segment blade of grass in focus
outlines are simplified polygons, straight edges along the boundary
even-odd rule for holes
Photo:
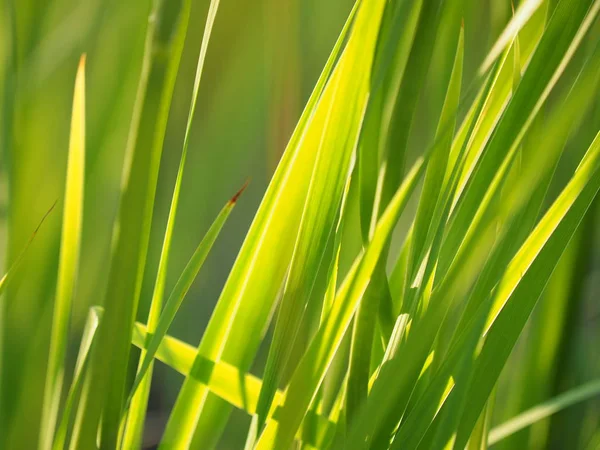
[[[356,5],[339,37],[297,125],[250,228],[213,313],[198,349],[198,365],[203,357],[212,360],[221,359],[238,366],[242,370],[247,370],[258,349],[286,273],[293,249],[294,241],[288,238],[297,232],[310,177],[310,172],[316,158],[317,147],[304,144],[309,127],[313,129],[312,133],[317,136],[323,124],[323,117],[315,118],[316,109],[340,53],[354,16]],[[166,446],[170,444],[170,438],[188,440],[196,428],[195,437],[207,447],[212,447],[216,444],[231,410],[230,406],[207,392],[206,388],[189,376],[184,383],[173,411],[163,440]]]
[[[134,396],[137,389],[140,388],[144,378],[150,369],[152,361],[157,350],[163,338],[166,334],[186,294],[201,268],[223,226],[227,220],[245,186],[223,207],[223,208],[196,249],[174,287],[158,319],[158,321],[154,329],[148,327],[148,332],[151,333],[151,338],[146,346],[146,351],[144,357],[141,361],[140,367],[131,391]]]
[[[367,7],[364,2],[360,7],[348,44],[314,114],[326,114],[323,129],[315,143],[319,148],[308,191],[296,242],[281,300],[273,337],[265,370],[263,389],[258,408],[258,433],[262,431],[276,389],[288,364],[293,371],[295,364],[287,358],[295,340],[303,310],[313,288],[318,271],[323,259],[320,249],[324,248],[332,232],[351,164],[368,98],[367,91],[368,73],[361,72],[354,59],[356,54],[362,54],[364,64],[369,68],[374,52],[373,36],[360,28]],[[375,32],[378,17],[375,11],[373,18]],[[355,42],[360,42],[364,47],[357,46]],[[306,145],[311,145],[307,135]]]
[[[285,448],[291,441],[311,400],[316,394],[319,386],[356,309],[382,250],[386,244],[392,230],[404,208],[423,170],[424,163],[421,158],[415,164],[382,217],[364,254],[356,260],[337,293],[334,305],[313,339],[308,349],[293,375],[290,381],[279,418],[279,425],[272,422],[268,423],[258,443],[257,448]]]

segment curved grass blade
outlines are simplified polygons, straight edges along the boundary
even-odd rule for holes
[[[570,390],[556,397],[542,403],[523,412],[511,419],[493,428],[490,433],[489,438],[489,444],[493,445],[521,430],[532,425],[537,422],[575,404],[591,399],[600,395],[600,380],[594,380]]]
[[[55,299],[43,404],[39,447],[44,450],[49,450],[52,445],[61,396],[70,315],[77,277],[79,261],[83,215],[85,156],[85,54],[80,59],[76,77],[73,101],[69,149],[66,178],[58,277]]]
[[[60,423],[57,429],[52,448],[55,450],[63,450],[65,446],[68,429],[76,396],[81,389],[83,383],[84,369],[88,360],[88,356],[96,334],[96,331],[100,323],[103,311],[101,307],[91,307],[84,327],[79,350],[75,366],[74,374],[66,400]]]

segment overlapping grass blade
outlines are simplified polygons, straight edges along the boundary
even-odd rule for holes
[[[161,154],[171,100],[187,28],[189,10],[183,8],[169,21],[158,20],[164,9],[163,0],[152,0],[144,47],[144,57],[127,144],[118,217],[113,238],[113,251],[109,273],[108,289],[106,294],[104,318],[99,330],[99,344],[93,351],[90,397],[81,421],[81,445],[87,448],[95,445],[98,428],[102,416],[101,448],[110,449],[117,448],[130,348],[131,334],[136,313],[146,259],[149,235]],[[137,135],[140,128],[154,130],[147,135]],[[168,56],[164,58],[164,52],[156,52],[159,48],[166,51]],[[159,31],[157,26],[165,27]]]
[[[262,381],[249,373],[241,373],[238,368],[222,361],[211,361],[203,358],[200,364],[193,365],[196,358],[196,348],[179,340],[167,335],[162,340],[155,355],[156,359],[166,364],[183,375],[192,377],[204,385],[215,395],[235,407],[243,410],[251,415],[255,414]],[[336,423],[325,416],[314,413],[308,413],[307,418],[313,425],[310,433],[301,432],[296,436],[306,443],[321,449],[326,439],[330,437]],[[149,335],[145,325],[136,322],[133,337],[133,344],[140,348],[144,348]],[[284,393],[278,390],[275,395],[275,402],[280,403]],[[279,413],[276,407],[274,414],[275,421]]]
[[[322,258],[322,252],[332,232],[351,164],[368,98],[369,77],[370,73],[357,63],[357,54],[362,56],[361,64],[368,68],[371,64],[378,30],[376,24],[382,13],[375,10],[372,17],[375,23],[369,33],[363,22],[368,6],[364,3],[359,10],[351,37],[332,78],[324,93],[317,110],[317,114],[326,114],[323,130],[318,142],[319,149],[306,199],[294,250],[281,301],[273,338],[265,370],[264,381],[258,409],[258,431],[262,428],[271,405],[274,393],[288,363],[288,357],[295,340],[306,301],[310,296]]]
[[[316,115],[317,105],[344,43],[356,9],[357,3],[344,27],[309,100],[265,195],[234,265],[198,349],[198,358],[221,359],[237,366],[242,370],[247,370],[259,346],[274,307],[276,299],[286,274],[295,242],[288,236],[294,236],[298,229],[312,169],[317,156],[318,145],[313,145],[324,125],[324,113]],[[196,428],[196,438],[207,447],[214,446],[228,417],[231,407],[220,399],[209,396],[205,386],[188,376],[181,390],[163,439],[165,445],[171,445],[175,442],[189,442]]]
[[[148,326],[152,328],[158,326],[159,318],[163,302],[164,288],[168,267],[168,262],[173,231],[176,218],[182,181],[187,155],[191,128],[196,108],[196,104],[210,37],[218,8],[219,1],[213,1],[210,5],[199,56],[192,94],[192,98],[187,121],[180,163],[172,198],[154,289],[149,311]],[[123,448],[132,448],[140,446],[146,408],[150,387],[152,369],[151,365],[152,357],[147,358],[142,351],[140,359],[138,374],[132,391],[134,395],[127,416],[122,443]],[[200,267],[214,241],[213,237],[210,237],[205,251],[200,249],[201,243],[190,263],[196,259],[196,267],[187,266],[192,270],[198,269],[190,277],[186,292]],[[168,320],[169,315],[174,315],[185,294],[182,290],[178,299],[172,298],[180,303],[172,303],[171,307],[178,306],[165,317],[165,323],[168,328],[173,317]],[[187,17],[191,6],[191,1],[187,0],[182,6],[184,10],[182,14]],[[143,373],[149,371],[144,379],[140,379],[139,373]],[[148,363],[144,366],[144,357]],[[136,391],[141,383],[140,391]]]
[[[148,332],[152,334],[149,342],[145,346],[146,350],[132,388],[132,395],[134,395],[137,389],[141,387],[143,380],[150,369],[152,361],[157,350],[162,340],[166,334],[184,298],[201,268],[220,232],[236,203],[242,191],[240,190],[223,208],[196,249],[174,287],[160,315],[156,326],[152,328],[148,327]]]
[[[519,4],[518,8],[512,18],[503,31],[488,54],[488,55],[482,64],[478,72],[483,73],[487,72],[494,62],[504,50],[514,39],[518,33],[532,17],[544,2],[544,0],[527,0]]]
[[[60,402],[64,373],[65,359],[71,311],[71,306],[75,291],[79,261],[83,215],[85,159],[85,54],[80,60],[75,81],[66,179],[58,276],[46,377],[39,447],[45,450],[49,450],[52,445]]]
[[[470,438],[466,448],[468,450],[487,450],[489,443],[489,435],[494,406],[494,400],[493,395],[488,401],[484,410],[479,418],[473,433]]]
[[[377,164],[380,152],[384,160],[378,181],[379,185],[374,198],[370,199],[372,190],[370,179],[363,176],[361,183],[367,182],[361,189],[361,221],[363,240],[367,241],[380,214],[387,206],[392,195],[399,186],[404,170],[406,149],[419,94],[430,63],[439,22],[441,18],[440,2],[398,2],[393,9],[389,4],[385,14],[391,16],[388,34],[384,27],[380,33],[379,60],[374,67],[373,81],[375,101],[379,100],[377,96],[383,96],[380,106],[375,102],[367,121],[380,119],[379,130],[373,126],[365,129],[360,153],[362,174],[374,174],[376,169],[368,167]],[[378,318],[385,343],[389,339],[394,321],[394,309],[385,269],[388,253],[385,249],[359,307],[353,329],[348,381],[346,416],[349,422],[358,408],[366,400],[372,355],[372,350]],[[388,68],[382,62],[390,51],[388,47],[394,48],[393,65]],[[380,79],[384,80],[383,88],[378,85]],[[450,8],[456,7],[456,2],[450,2]],[[373,205],[366,205],[369,199]],[[368,212],[372,217],[366,218]]]
[[[60,422],[57,428],[52,447],[55,450],[63,450],[65,447],[68,429],[71,418],[73,407],[75,403],[77,394],[81,389],[84,378],[84,372],[92,344],[93,344],[97,329],[101,320],[103,310],[99,307],[91,307],[83,330],[79,351],[77,357],[73,378],[66,399]]]
[[[397,193],[393,198],[378,224],[372,238],[363,255],[357,259],[338,292],[332,309],[315,336],[291,378],[279,416],[279,423],[269,421],[258,443],[258,449],[275,448],[287,448],[300,424],[304,415],[316,393],[356,310],[374,269],[395,225],[424,169],[423,159],[419,159],[408,174]]]
[[[477,418],[472,417],[483,409],[481,402],[482,396],[488,397],[506,360],[535,304],[560,258],[595,196],[600,188],[600,178],[597,173],[600,166],[600,137],[597,137],[584,157],[576,173],[513,259],[494,294],[494,299],[484,327],[485,342],[478,356],[470,379],[469,404],[461,420],[457,436],[457,448],[466,441]]]
[[[472,292],[463,313],[463,320],[456,325],[456,332],[449,346],[451,350],[444,360],[444,364],[429,385],[426,392],[415,405],[409,416],[405,419],[394,441],[404,448],[414,448],[433,419],[440,401],[444,398],[448,380],[456,376],[456,366],[464,353],[469,353],[467,345],[457,343],[464,337],[464,330],[471,326],[481,304],[488,296],[502,274],[516,250],[515,245],[519,246],[526,238],[536,219],[554,170],[559,159],[567,136],[572,127],[583,115],[592,102],[590,92],[597,92],[599,78],[598,71],[598,59],[595,54],[590,60],[574,85],[566,100],[559,102],[557,107],[547,119],[546,126],[540,129],[527,141],[531,143],[531,156],[524,162],[522,178],[513,187],[520,200],[513,195],[509,195],[504,199],[504,203],[521,210],[504,234],[511,237],[507,242],[502,236],[498,236],[499,241],[486,263]],[[456,409],[460,407],[447,407],[447,415],[450,420],[456,421]],[[542,158],[534,151],[539,146],[546,150]],[[451,434],[455,425],[448,424],[447,435]],[[478,334],[470,345],[475,346]],[[461,387],[468,392],[468,386]],[[440,422],[440,417],[436,416],[436,421]],[[440,429],[438,434],[444,434]]]

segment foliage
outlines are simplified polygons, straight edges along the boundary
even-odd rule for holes
[[[52,94],[40,69],[53,71],[39,54],[56,52],[66,43],[46,37],[32,50],[26,46],[27,17],[38,17],[30,3],[9,2],[1,11],[7,39],[2,54],[4,157],[7,182],[7,270],[0,282],[0,382],[0,448],[141,449],[151,433],[160,435],[160,449],[211,448],[222,445],[250,449],[426,449],[539,448],[564,444],[552,428],[570,427],[572,449],[598,443],[597,412],[591,399],[599,395],[597,360],[589,361],[580,338],[600,329],[585,315],[585,279],[594,279],[597,195],[600,188],[600,126],[597,100],[600,87],[599,0],[522,0],[511,13],[502,12],[501,3],[454,0],[356,0],[278,162],[197,346],[176,338],[179,319],[195,325],[204,315],[187,313],[197,277],[203,277],[233,224],[227,222],[248,183],[229,199],[200,237],[175,242],[195,203],[185,202],[187,172],[193,168],[196,110],[218,136],[236,135],[235,123],[210,121],[202,92],[217,82],[210,68],[211,47],[218,46],[220,9],[235,8],[238,2],[211,0],[207,5],[191,94],[179,92],[196,16],[192,1],[150,0],[139,4],[137,65],[131,65],[127,108],[118,94],[101,108],[94,74],[109,40],[66,47],[73,55],[85,50],[75,73],[65,58],[73,92],[68,141],[59,185],[58,215],[50,208],[31,236],[38,207],[27,208],[34,178],[47,157],[32,153],[32,135]],[[185,376],[163,429],[152,429],[149,408],[162,366]],[[114,187],[112,209],[104,217],[104,240],[96,244],[94,191],[103,182]],[[245,423],[232,420],[239,438],[227,442],[224,429],[238,410],[247,416]],[[177,119],[186,125],[180,152],[171,153]],[[102,172],[108,148],[121,148],[112,173]],[[492,42],[482,44],[481,15],[489,14]],[[95,8],[83,8],[59,29],[75,34],[77,17]],[[258,62],[247,57],[232,77],[241,78]],[[241,95],[230,96],[227,107],[237,111],[245,103]],[[50,193],[40,192],[38,203],[48,210]],[[163,172],[178,162],[174,184]],[[89,30],[106,30],[106,24],[89,19]],[[203,183],[210,189],[218,182],[214,176]],[[80,340],[81,317],[87,317]]]

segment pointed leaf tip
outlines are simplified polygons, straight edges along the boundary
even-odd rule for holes
[[[243,185],[230,200],[229,203],[234,205],[245,190],[249,184],[250,182],[250,178],[248,178]]]

